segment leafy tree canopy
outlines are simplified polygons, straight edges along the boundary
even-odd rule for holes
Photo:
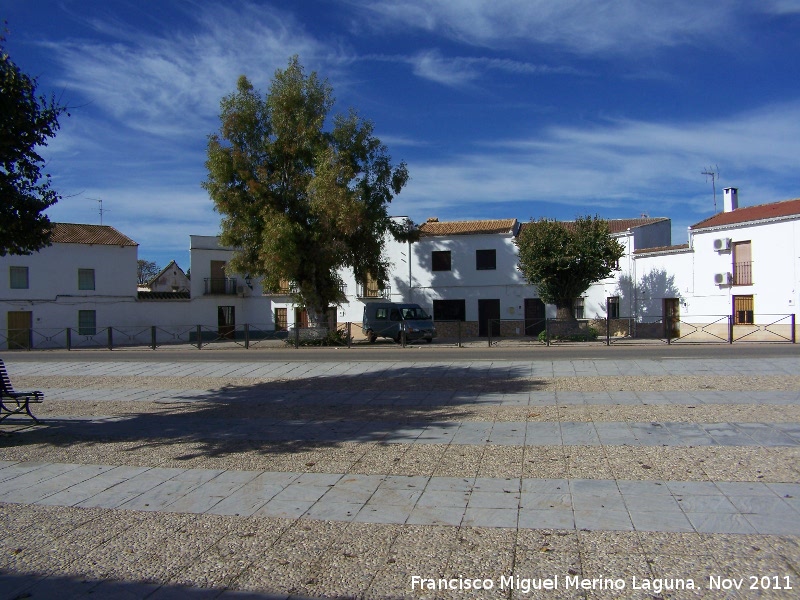
[[[243,76],[238,79],[237,91],[221,100],[221,129],[209,138],[206,166],[209,178],[203,183],[221,216],[221,242],[236,249],[230,264],[231,271],[262,277],[266,289],[278,289],[281,281],[293,281],[298,289],[298,299],[308,310],[311,320],[323,324],[329,306],[343,301],[339,268],[351,267],[362,284],[368,274],[381,283],[387,282],[389,265],[382,253],[386,233],[401,241],[414,238],[415,228],[392,221],[387,212],[392,198],[401,191],[409,177],[405,163],[393,166],[386,147],[373,135],[373,124],[351,109],[346,115],[335,115],[330,131],[324,130],[333,104],[332,87],[313,72],[307,77],[296,55],[285,70],[278,70],[265,97]]]
[[[609,277],[617,267],[617,263],[624,253],[624,247],[610,236],[607,222],[597,217],[579,217],[575,222],[563,222],[545,219],[524,224],[516,241],[519,251],[519,268],[529,283],[537,287],[540,298],[546,303],[556,305],[558,319],[574,320],[574,301],[596,281]]]
[[[29,254],[49,244],[51,223],[43,211],[61,198],[50,186],[50,175],[40,173],[45,161],[37,152],[37,147],[46,146],[47,139],[54,137],[59,128],[58,117],[67,111],[53,99],[36,95],[37,80],[23,73],[12,61],[2,45],[5,39],[0,34],[0,199],[0,257],[9,254]]]

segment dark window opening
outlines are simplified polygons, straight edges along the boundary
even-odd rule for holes
[[[432,271],[451,271],[451,251],[432,251]]]
[[[496,270],[496,249],[487,249],[485,250],[476,250],[476,270]]]
[[[465,321],[466,312],[465,307],[465,300],[433,300],[433,317],[435,321]]]

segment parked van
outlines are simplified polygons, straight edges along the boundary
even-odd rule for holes
[[[436,335],[435,328],[431,316],[427,314],[425,310],[417,304],[405,303],[367,303],[364,308],[362,330],[370,342],[375,342],[378,337],[385,337],[390,338],[399,343],[401,339],[401,332],[405,331],[407,341],[423,339],[429,344]]]

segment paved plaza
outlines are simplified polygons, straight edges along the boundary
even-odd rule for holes
[[[800,580],[800,357],[720,358],[552,359],[538,352],[532,360],[489,360],[471,355],[462,360],[373,360],[296,360],[257,360],[243,351],[240,360],[118,360],[5,358],[17,389],[42,389],[47,401],[34,408],[41,425],[16,417],[0,425],[0,598],[388,597],[695,598],[794,597]]]

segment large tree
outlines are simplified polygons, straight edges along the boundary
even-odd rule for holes
[[[295,283],[298,302],[305,306],[313,324],[326,323],[328,307],[344,301],[340,269],[350,266],[361,284],[368,276],[382,283],[387,282],[389,265],[382,252],[386,233],[398,240],[412,239],[416,230],[392,220],[387,211],[392,198],[401,191],[409,178],[405,163],[393,166],[386,147],[374,136],[372,123],[359,117],[354,110],[327,121],[333,104],[332,87],[313,72],[307,77],[297,57],[291,58],[287,68],[276,72],[266,96],[256,90],[244,75],[238,79],[237,91],[221,100],[220,131],[209,138],[207,162],[208,178],[203,184],[221,215],[221,242],[236,249],[229,265],[230,271],[261,277],[266,289],[277,289],[283,280]]]
[[[0,257],[9,254],[29,254],[49,244],[51,223],[43,211],[61,198],[51,187],[50,175],[40,173],[45,161],[37,152],[38,147],[45,146],[48,139],[53,137],[59,128],[59,116],[65,112],[65,107],[60,106],[53,97],[36,96],[37,80],[23,73],[12,61],[3,46],[4,38],[0,34]]]
[[[597,217],[586,216],[571,222],[564,222],[542,219],[524,224],[516,241],[519,251],[519,268],[529,283],[537,287],[540,298],[546,303],[555,305],[557,309],[557,319],[575,321],[574,302],[594,282],[609,277],[616,268],[618,261],[624,254],[624,247],[610,236],[607,222]]]

